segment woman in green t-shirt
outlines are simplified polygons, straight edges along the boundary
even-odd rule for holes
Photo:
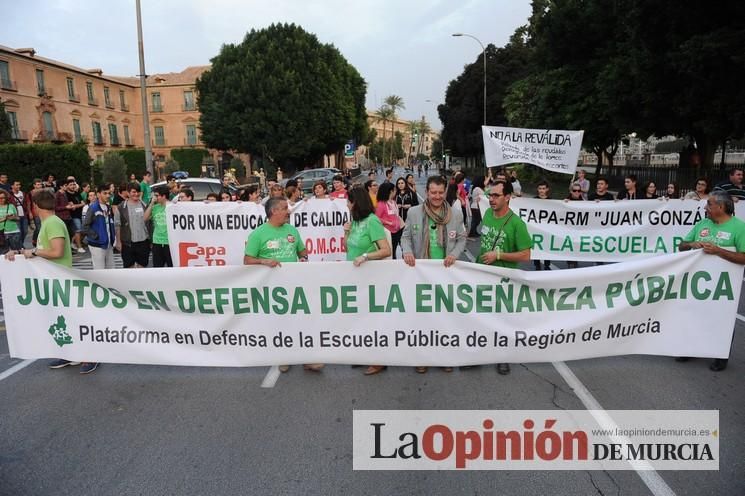
[[[363,187],[355,186],[349,191],[347,199],[352,221],[344,224],[344,239],[347,255],[347,260],[352,262],[356,268],[370,260],[378,260],[389,258],[391,254],[391,248],[383,224],[375,214],[369,194]],[[387,366],[377,365],[371,365],[365,370],[365,375],[373,375],[385,370]]]
[[[0,190],[0,233],[4,233],[5,243],[0,248],[0,255],[4,254],[9,250],[19,251],[21,248],[20,230],[18,224],[17,208],[10,201],[9,194],[4,190]]]

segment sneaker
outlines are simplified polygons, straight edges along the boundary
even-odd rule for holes
[[[78,255],[79,254],[81,254],[85,253],[85,249],[81,247],[80,246],[77,250]]]
[[[496,365],[497,373],[501,375],[506,375],[510,374],[510,365],[506,363],[500,363]]]
[[[715,359],[710,365],[710,370],[717,372],[727,369],[728,359]]]
[[[48,366],[51,369],[56,369],[63,368],[67,366],[75,366],[80,364],[80,362],[69,361],[64,359],[58,359],[49,363]]]
[[[87,374],[91,373],[97,369],[99,365],[99,363],[95,362],[87,362],[82,364],[80,370],[80,374]]]

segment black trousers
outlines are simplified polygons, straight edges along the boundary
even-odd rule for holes
[[[152,246],[153,263],[153,267],[173,267],[173,264],[170,251],[170,248],[168,244],[159,244],[153,243]]]

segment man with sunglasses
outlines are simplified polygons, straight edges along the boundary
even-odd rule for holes
[[[482,220],[481,248],[477,261],[483,264],[509,268],[518,268],[519,262],[529,262],[532,241],[525,222],[509,208],[509,204],[513,191],[511,183],[503,180],[497,180],[490,188],[488,193],[490,208],[486,212]],[[510,366],[506,363],[500,363],[496,365],[499,375],[506,375],[510,373]]]

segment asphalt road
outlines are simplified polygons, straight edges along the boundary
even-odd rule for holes
[[[414,472],[352,471],[352,417],[354,409],[586,409],[586,405],[552,364],[513,365],[511,376],[499,376],[491,366],[447,374],[436,368],[421,376],[409,368],[391,368],[376,376],[364,377],[361,369],[329,365],[319,374],[306,373],[299,366],[280,376],[273,388],[260,387],[267,376],[267,367],[239,369],[116,365],[104,365],[92,375],[81,376],[76,369],[49,370],[41,359],[10,375],[5,374],[21,361],[9,358],[5,332],[0,330],[0,496],[87,495],[405,494],[630,495],[654,494],[635,471],[594,472],[582,471]],[[739,319],[729,368],[720,374],[708,371],[708,359],[679,363],[668,357],[628,356],[567,362],[568,367],[604,409],[716,409],[720,410],[721,460],[719,472],[669,471],[657,473],[674,495],[745,495],[745,389],[742,382],[745,359],[745,325]],[[469,240],[469,251],[477,253],[477,243]]]

